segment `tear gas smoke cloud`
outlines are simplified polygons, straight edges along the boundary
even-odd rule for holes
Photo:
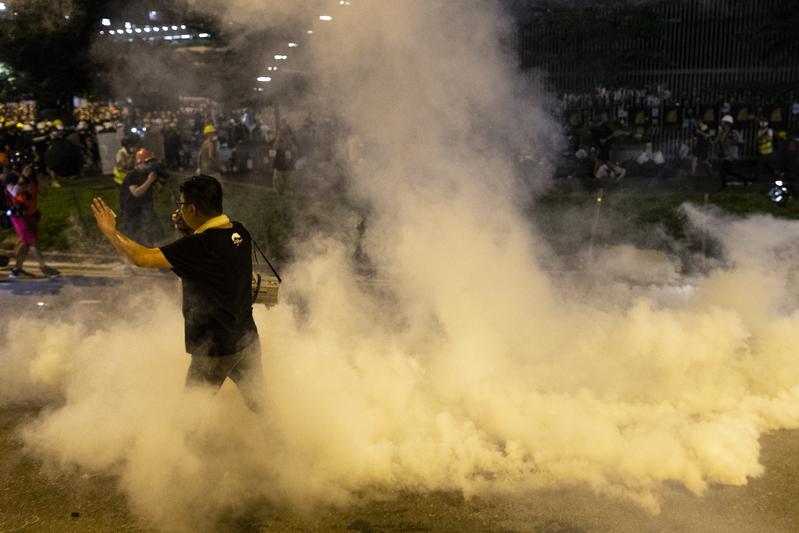
[[[511,61],[496,44],[509,27],[490,2],[359,2],[327,28],[311,60],[319,81],[352,130],[372,147],[353,169],[353,193],[372,207],[364,245],[382,277],[390,282],[392,297],[378,296],[355,282],[349,244],[321,236],[309,237],[286,276],[284,302],[303,301],[304,313],[286,302],[271,310],[255,309],[265,353],[268,415],[262,421],[249,413],[228,384],[214,400],[183,392],[179,312],[174,300],[161,292],[143,296],[153,307],[134,322],[106,324],[97,332],[21,319],[11,322],[0,375],[3,402],[55,394],[64,398],[23,430],[27,446],[42,458],[92,471],[115,472],[134,509],[147,521],[165,530],[202,528],[212,518],[259,498],[298,505],[345,504],[360,497],[403,490],[457,490],[469,495],[578,484],[609,496],[629,498],[654,511],[661,483],[676,480],[699,495],[712,483],[739,485],[760,474],[759,437],[765,431],[799,426],[799,364],[794,356],[793,337],[799,323],[795,293],[786,290],[794,258],[783,253],[797,231],[796,224],[759,219],[729,222],[687,206],[686,213],[724,246],[732,265],[694,280],[696,291],[678,300],[658,292],[607,291],[604,306],[586,305],[589,296],[554,279],[539,267],[540,244],[514,199],[526,189],[514,180],[507,147],[531,143],[542,152],[556,128],[543,107],[522,97]],[[643,260],[628,248],[606,278],[646,268],[679,281],[671,258]],[[756,242],[764,243],[755,255],[747,252]]]

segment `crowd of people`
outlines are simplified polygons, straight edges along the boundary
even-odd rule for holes
[[[799,142],[799,102],[792,95],[770,98],[749,93],[674,95],[665,86],[640,90],[622,89],[612,90],[601,88],[589,95],[563,95],[561,102],[565,120],[572,132],[570,152],[579,158],[592,158],[594,162],[592,177],[600,179],[608,177],[619,181],[624,175],[623,160],[630,160],[631,165],[646,163],[660,165],[691,159],[691,174],[696,177],[703,175],[718,177],[723,188],[732,180],[747,184],[765,175],[799,174],[798,146]],[[754,169],[745,173],[740,169],[743,164]]]

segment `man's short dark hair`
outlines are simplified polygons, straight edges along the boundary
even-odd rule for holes
[[[216,178],[205,175],[195,175],[183,182],[180,186],[180,191],[183,195],[184,202],[194,204],[202,215],[209,216],[216,216],[222,214],[223,210],[222,199],[223,201],[223,193],[221,184]]]

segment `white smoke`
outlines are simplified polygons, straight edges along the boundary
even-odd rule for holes
[[[350,127],[373,147],[364,161],[352,168],[354,193],[372,208],[364,245],[385,285],[359,284],[352,268],[350,245],[326,237],[310,237],[285,276],[283,303],[272,310],[256,309],[268,385],[265,417],[250,414],[229,384],[213,399],[181,390],[188,357],[182,357],[181,322],[175,300],[162,293],[144,294],[149,310],[132,320],[107,323],[96,331],[21,318],[10,323],[0,376],[3,402],[62,397],[23,431],[29,450],[58,464],[117,474],[134,510],[148,523],[165,530],[213,529],[213,520],[261,498],[301,506],[344,503],[397,491],[459,490],[466,496],[577,484],[607,496],[628,498],[656,512],[662,483],[675,480],[698,495],[713,483],[741,485],[764,472],[758,457],[763,432],[799,426],[799,367],[791,346],[799,323],[788,248],[797,232],[795,223],[758,219],[734,221],[686,207],[689,218],[723,246],[730,263],[698,279],[682,280],[674,260],[623,248],[601,257],[595,283],[612,282],[600,306],[581,286],[539,267],[544,250],[518,205],[529,187],[514,180],[510,147],[530,144],[544,151],[557,130],[544,107],[522,96],[512,60],[497,45],[511,27],[489,2],[353,2],[346,14],[335,18],[310,56],[317,79]],[[668,286],[684,282],[695,286],[678,299],[667,295]],[[653,285],[648,292],[629,291],[629,283]]]

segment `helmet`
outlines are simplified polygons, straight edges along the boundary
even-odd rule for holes
[[[136,164],[145,163],[156,158],[153,153],[145,148],[140,148],[135,155],[135,160]]]
[[[213,125],[209,124],[204,127],[203,133],[206,135],[214,133],[216,133],[216,129]]]
[[[732,116],[730,115],[724,115],[722,119],[722,123],[734,124],[734,120]]]

